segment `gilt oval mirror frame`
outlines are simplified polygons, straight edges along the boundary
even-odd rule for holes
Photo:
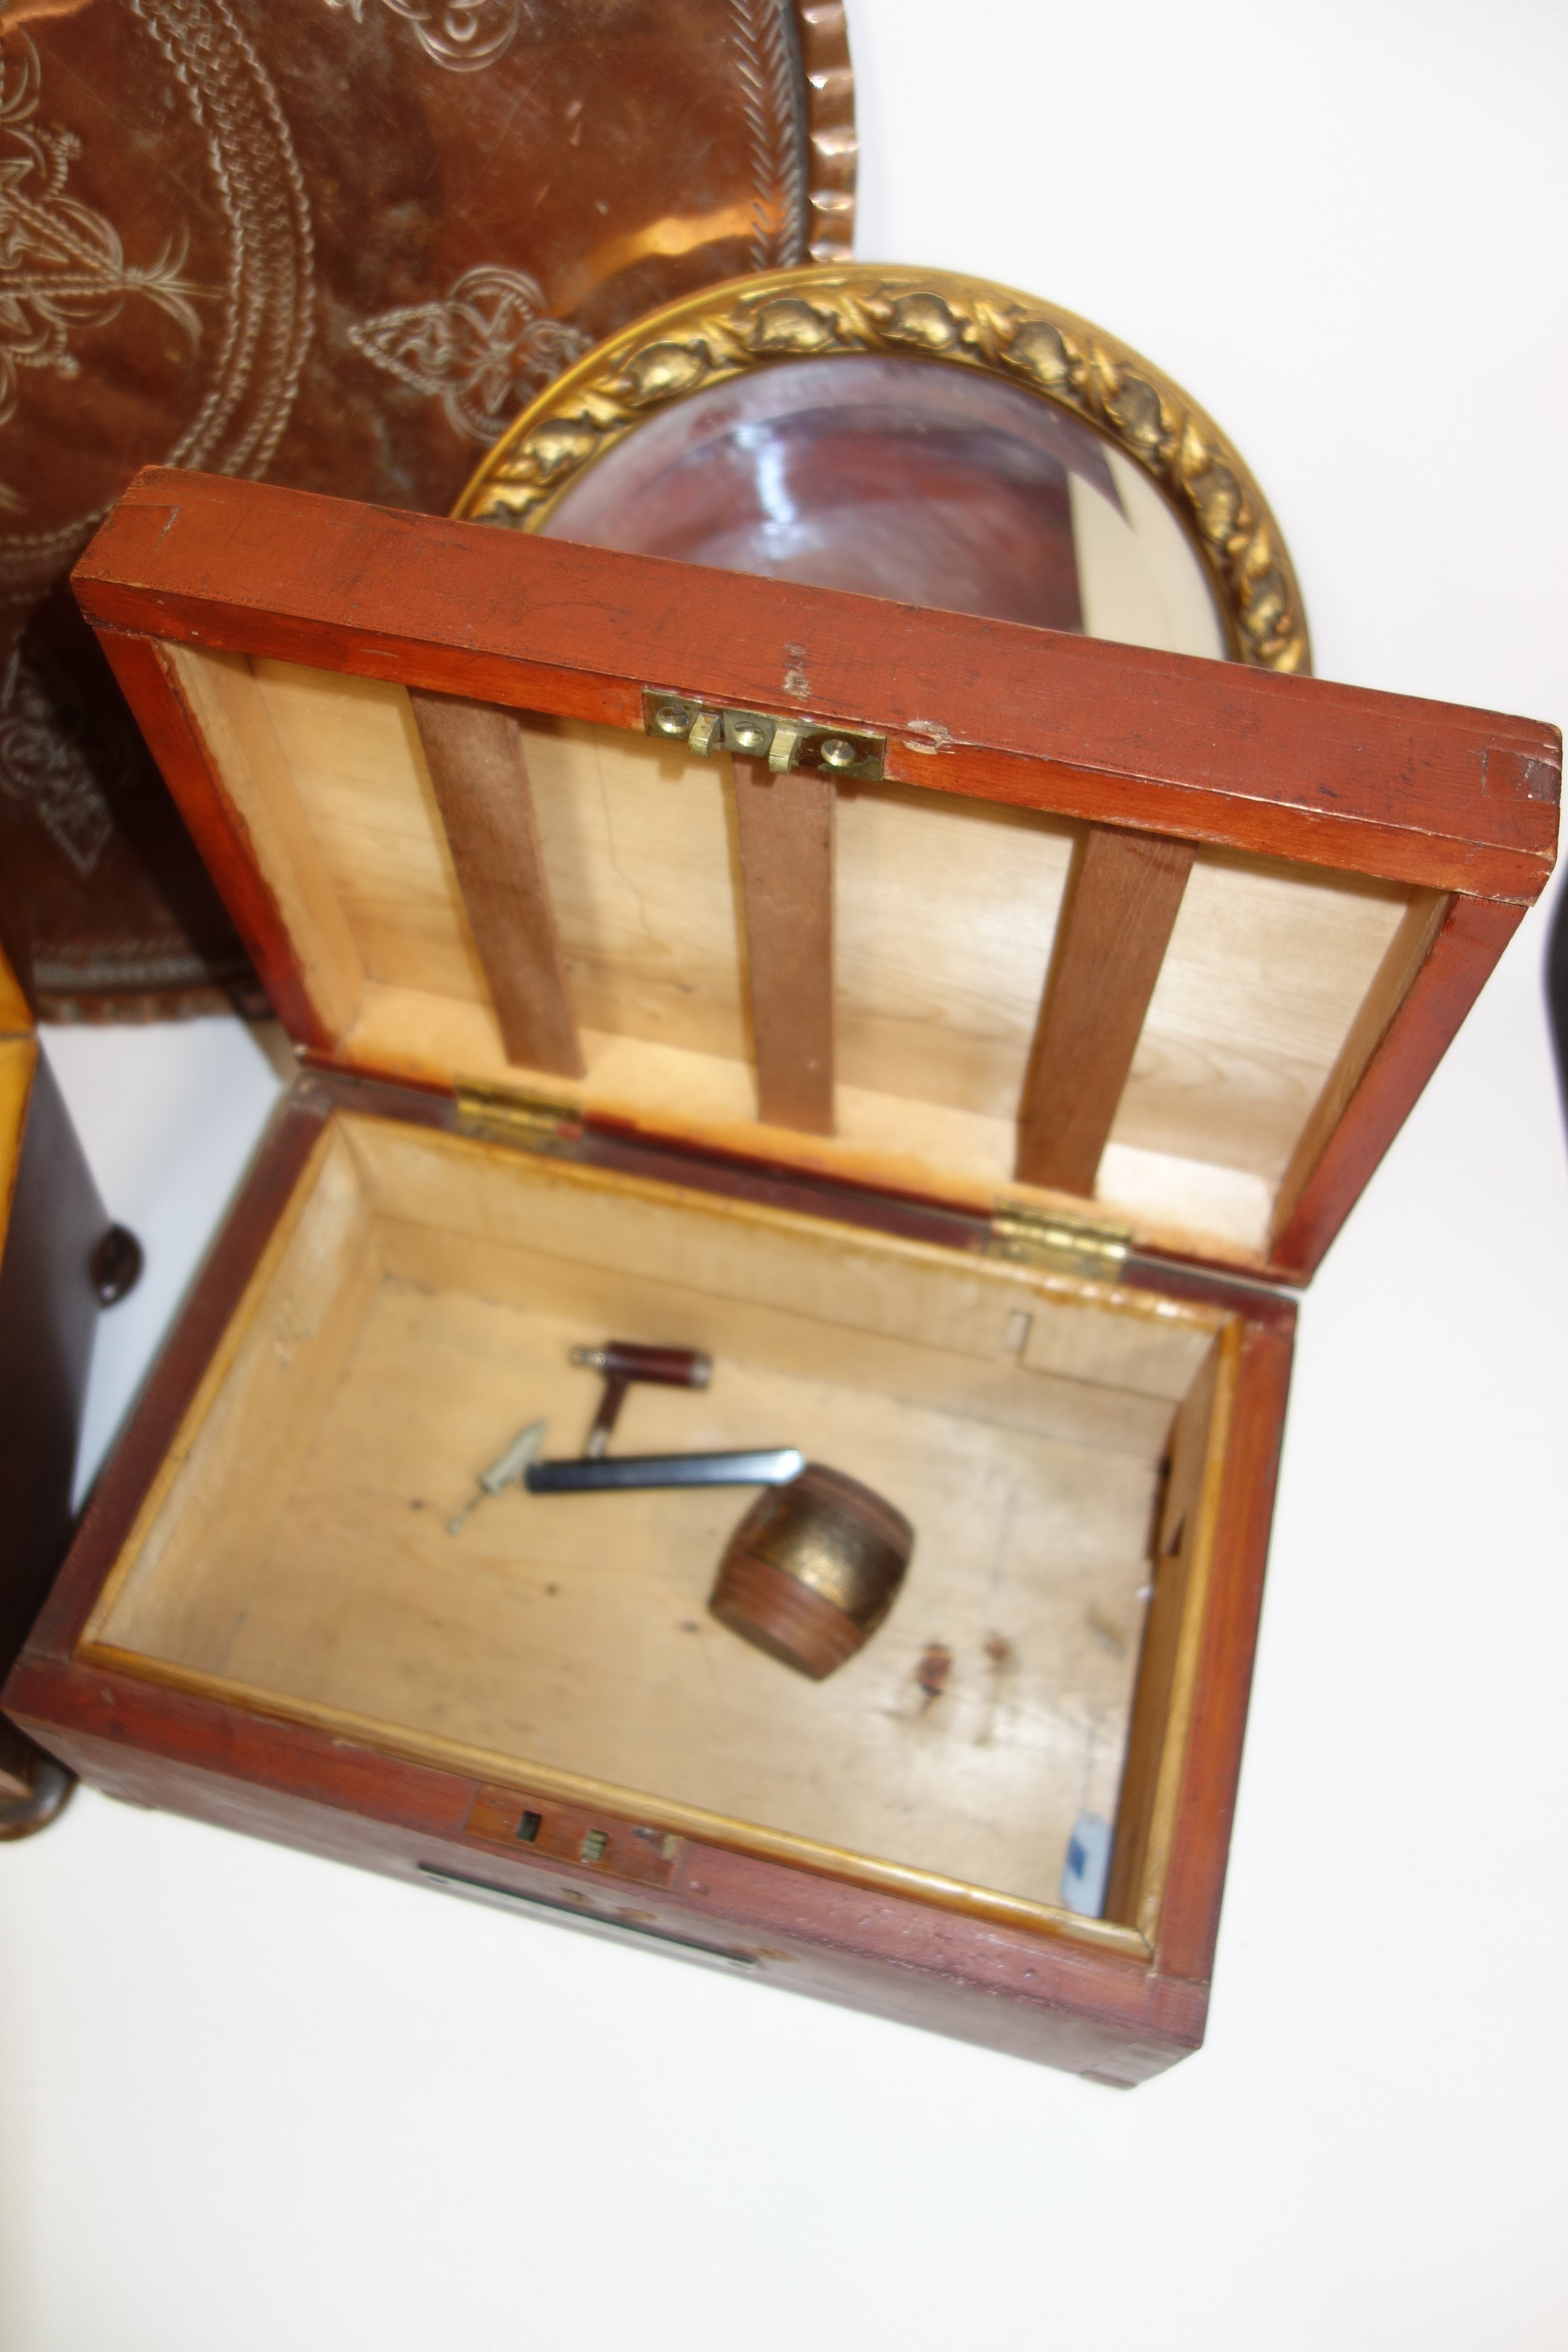
[[[526,408],[478,468],[454,510],[457,517],[802,579],[1186,651],[1210,651],[1283,673],[1308,673],[1310,649],[1299,587],[1281,534],[1247,468],[1220,429],[1173,381],[1112,336],[1054,305],[984,281],[941,271],[837,263],[763,273],[669,302],[595,347]],[[1172,547],[1185,548],[1214,606],[1214,629],[1143,635],[1108,608],[1109,626],[1090,612],[1091,541],[1103,542],[1113,516],[1142,530],[1138,559],[1170,564]],[[1052,578],[1047,548],[1052,516],[1063,518],[1084,590]],[[857,545],[856,499],[871,473],[867,498],[879,500],[876,548]]]

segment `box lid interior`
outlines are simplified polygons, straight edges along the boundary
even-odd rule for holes
[[[284,1019],[307,1051],[350,1070],[435,1087],[468,1081],[541,1095],[605,1121],[842,1181],[984,1210],[1021,1201],[1121,1225],[1137,1246],[1299,1280],[1310,1272],[1552,865],[1560,753],[1556,730],[1529,722],[838,593],[156,469],[139,478],[78,567],[77,587]],[[671,701],[723,733],[725,711],[800,728],[805,767],[773,770],[658,733]],[[820,753],[837,726],[865,752],[849,781],[834,780]]]

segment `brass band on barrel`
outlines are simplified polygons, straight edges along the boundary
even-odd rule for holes
[[[710,1605],[720,1621],[776,1658],[819,1680],[856,1652],[886,1617],[901,1585],[913,1545],[913,1530],[903,1516],[862,1483],[822,1465],[810,1463],[797,1478],[760,1496],[740,1523],[725,1552]]]

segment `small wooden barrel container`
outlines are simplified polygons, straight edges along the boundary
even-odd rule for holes
[[[709,1608],[721,1622],[773,1657],[819,1681],[858,1651],[887,1617],[900,1587],[913,1547],[910,1522],[871,1489],[834,1469],[813,1463],[785,1486],[764,1492],[742,1518],[724,1554]]]

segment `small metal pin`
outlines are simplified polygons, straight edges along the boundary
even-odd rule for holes
[[[859,755],[858,748],[853,742],[844,737],[833,736],[825,740],[820,748],[820,757],[823,764],[832,770],[842,771],[853,766]]]
[[[499,1496],[509,1484],[523,1485],[528,1469],[542,1451],[547,1424],[542,1418],[526,1426],[490,1466],[479,1475],[479,1493],[447,1523],[447,1533],[457,1536],[468,1518],[484,1499]]]

